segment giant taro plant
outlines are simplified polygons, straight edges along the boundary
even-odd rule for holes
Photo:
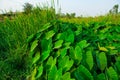
[[[120,26],[114,26],[111,24],[104,24],[94,23],[88,24],[88,26],[83,25],[85,24],[77,24],[67,23],[59,21],[52,21],[52,22],[45,24],[37,33],[30,36],[29,37],[27,41],[28,43],[28,52],[32,59],[31,68],[32,72],[28,78],[31,80],[119,80],[120,78],[120,58],[119,54],[120,50]]]

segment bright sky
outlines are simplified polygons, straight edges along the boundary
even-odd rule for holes
[[[120,6],[120,0],[59,0],[59,7],[61,7],[61,12],[64,13],[71,13],[75,12],[77,14],[75,15],[91,16],[95,16],[105,14],[108,12],[109,12],[109,11],[115,4],[119,4]],[[18,10],[18,11],[23,9],[23,7],[24,3],[28,2],[34,5],[35,6],[37,4],[45,4],[45,2],[48,2],[50,5],[51,0],[0,0],[0,14],[1,12],[6,10],[6,11],[10,10],[14,11]],[[56,6],[57,7],[58,7],[57,4],[57,0],[55,0]],[[120,7],[119,10],[120,12]]]

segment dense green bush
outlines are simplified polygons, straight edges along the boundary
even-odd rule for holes
[[[119,57],[120,51],[120,27],[119,25],[100,23],[95,23],[85,24],[83,23],[78,25],[78,24],[67,23],[59,21],[52,21],[52,22],[45,24],[36,34],[32,34],[27,40],[28,44],[28,52],[32,59],[31,69],[32,71],[30,76],[28,76],[29,79],[34,80],[83,80],[118,80],[120,79],[119,75],[120,75],[119,65],[120,67],[120,55]]]

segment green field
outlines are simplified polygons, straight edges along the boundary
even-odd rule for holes
[[[42,8],[38,7],[33,9],[30,13],[26,14],[22,13],[16,16],[11,21],[8,16],[2,21],[0,23],[0,76],[0,80],[120,80],[120,14],[108,14],[103,16],[93,17],[75,17],[61,16],[58,14],[56,14],[54,9],[52,8]]]

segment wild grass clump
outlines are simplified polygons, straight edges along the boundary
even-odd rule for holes
[[[21,13],[16,16],[15,17],[13,20],[11,20],[7,18],[2,22],[0,24],[0,73],[1,71],[0,78],[2,80],[7,80],[5,79],[16,80],[22,80],[26,78],[26,76],[30,71],[30,58],[26,51],[26,46],[23,45],[26,44],[26,39],[27,39],[29,35],[35,34],[41,27],[42,26],[48,22],[52,20],[56,19],[55,16],[55,9],[46,7],[47,8],[35,7],[37,8],[33,8],[33,10],[28,14]]]

